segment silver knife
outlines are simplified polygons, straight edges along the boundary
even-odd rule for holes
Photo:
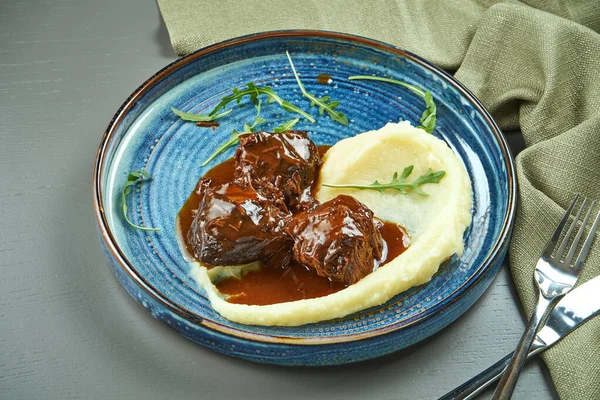
[[[589,319],[600,313],[600,275],[574,289],[562,298],[550,313],[545,325],[540,328],[528,354],[528,359],[544,351]],[[504,370],[510,361],[512,354],[511,353],[486,370],[440,398],[439,400],[464,400],[473,399],[489,386],[500,378]]]

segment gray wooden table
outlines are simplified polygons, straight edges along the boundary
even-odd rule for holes
[[[132,300],[119,284],[101,254],[92,210],[91,182],[92,164],[103,131],[118,106],[144,79],[176,58],[154,1],[106,1],[76,0],[4,1],[0,3],[0,399],[168,399],[203,398],[242,399],[435,399],[497,360],[515,347],[524,324],[506,265],[480,301],[454,324],[423,343],[384,358],[349,366],[314,369],[295,369],[256,365],[222,356],[190,342],[155,320]],[[516,391],[516,399],[557,399],[545,366],[538,359],[527,367]],[[515,150],[523,148],[518,134],[508,135]]]

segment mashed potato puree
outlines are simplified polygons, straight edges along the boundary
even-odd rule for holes
[[[420,188],[430,196],[422,196],[410,191],[406,196],[397,191],[389,189],[382,193],[374,190],[338,189],[320,186],[316,197],[321,203],[341,194],[351,195],[368,206],[379,219],[400,224],[406,228],[411,238],[411,244],[405,252],[356,283],[338,292],[323,297],[269,305],[248,305],[227,303],[211,282],[205,268],[196,263],[192,268],[193,276],[205,290],[214,309],[226,318],[239,323],[257,325],[295,326],[337,318],[384,303],[396,295],[412,287],[428,282],[437,271],[440,264],[454,254],[463,254],[463,234],[471,221],[471,185],[467,172],[459,159],[443,141],[405,122],[389,123],[382,128],[342,140],[330,148],[324,157],[318,183],[341,184],[368,184],[374,181],[389,182],[395,172],[401,173],[406,166],[414,165],[414,170],[408,180],[413,180],[425,173],[430,168],[434,171],[446,171],[444,178],[438,184],[425,184]]]

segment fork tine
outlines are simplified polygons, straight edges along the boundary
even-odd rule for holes
[[[579,199],[579,194],[576,194],[574,198],[569,205],[563,216],[547,244],[542,254],[545,257],[552,258],[552,253],[556,248],[556,244],[562,232],[570,217],[572,212],[575,205]]]
[[[556,260],[560,260],[564,252],[576,227],[582,213],[587,203],[587,199],[584,198],[580,208],[569,227],[555,255]]]
[[[574,255],[578,248],[579,243],[585,231],[589,221],[591,214],[596,202],[594,200],[589,208],[583,221],[580,227],[568,253],[564,260],[564,264],[570,265],[573,259]]]
[[[576,270],[580,270],[583,265],[592,245],[594,238],[594,236],[600,224],[600,211],[596,217],[593,225],[589,232],[585,242],[583,246],[575,263],[574,268]]]
[[[575,198],[572,201],[559,224],[556,229],[553,235],[547,244],[543,252],[543,255],[549,258],[551,255],[563,229],[565,225],[568,220],[574,206],[579,198],[579,194],[576,194]]]

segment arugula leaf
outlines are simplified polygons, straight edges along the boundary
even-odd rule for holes
[[[232,90],[233,94],[222,98],[220,103],[212,110],[209,116],[213,116],[221,109],[226,107],[230,103],[234,101],[239,105],[243,97],[250,96],[251,101],[256,104],[259,95],[267,95],[267,104],[276,103],[286,111],[296,113],[301,115],[313,123],[316,122],[314,118],[291,103],[282,99],[270,86],[257,86],[251,82],[246,84],[247,88],[242,90],[235,88]]]
[[[434,172],[430,169],[423,175],[411,182],[407,182],[406,180],[412,173],[414,166],[410,165],[403,170],[400,176],[395,172],[390,183],[379,183],[377,180],[370,184],[329,184],[323,183],[321,186],[337,188],[354,188],[363,190],[366,189],[376,190],[382,193],[388,189],[392,189],[400,191],[400,193],[404,195],[408,194],[407,189],[411,189],[413,192],[423,196],[428,196],[428,194],[420,189],[421,185],[429,183],[438,183],[445,175],[445,171],[440,171]]]
[[[400,85],[408,89],[425,101],[426,108],[420,118],[421,125],[417,127],[429,133],[432,133],[436,124],[436,105],[433,99],[432,93],[428,90],[425,91],[419,87],[397,80],[389,78],[373,76],[350,76],[348,80],[372,80],[386,82]]]
[[[232,134],[228,140],[220,146],[219,146],[215,152],[204,161],[204,162],[200,165],[205,166],[220,154],[227,150],[229,148],[239,143],[239,137],[240,133],[236,130],[232,130]]]
[[[255,131],[255,127],[266,122],[264,118],[260,117],[262,101],[256,97],[257,103],[255,107],[257,110],[257,114],[254,121],[252,125],[246,123],[244,124],[242,132],[238,132],[238,131],[234,129],[230,137],[227,141],[217,148],[217,150],[202,163],[202,166],[205,166],[220,154],[227,150],[229,148],[236,145],[239,141],[239,136],[245,134],[252,133]]]
[[[222,281],[226,279],[233,278],[238,280],[243,278],[247,273],[260,270],[262,266],[262,262],[258,261],[247,264],[242,265],[222,266],[216,266],[212,268],[207,271],[208,276],[212,283],[215,285]]]
[[[152,177],[147,171],[141,170],[137,170],[129,174],[125,184],[122,191],[121,201],[122,205],[123,214],[126,221],[131,227],[142,230],[147,231],[159,231],[161,228],[155,228],[139,226],[132,223],[128,217],[128,208],[126,198],[131,192],[133,186],[134,186],[138,183],[142,183],[152,179]]]
[[[328,103],[331,99],[330,96],[326,96],[319,98],[307,92],[298,75],[290,55],[288,51],[286,51],[286,54],[298,85],[299,86],[304,97],[310,100],[312,106],[317,106],[319,109],[319,114],[322,115],[326,112],[330,115],[331,119],[343,125],[348,125],[348,120],[346,116],[342,113],[334,109],[340,105],[339,101],[332,101]]]
[[[426,109],[422,114],[420,119],[421,125],[417,128],[423,128],[427,133],[432,133],[435,127],[437,119],[436,116],[436,104],[434,103],[433,96],[428,89],[425,93],[424,97],[423,97],[426,105]]]
[[[280,133],[289,131],[301,120],[298,118],[296,118],[280,125],[279,126],[274,128],[273,131],[275,133]]]
[[[232,110],[228,110],[222,113],[218,114],[205,115],[201,114],[196,114],[182,111],[171,107],[172,112],[179,116],[183,120],[191,122],[210,122],[227,115],[232,112]]]

